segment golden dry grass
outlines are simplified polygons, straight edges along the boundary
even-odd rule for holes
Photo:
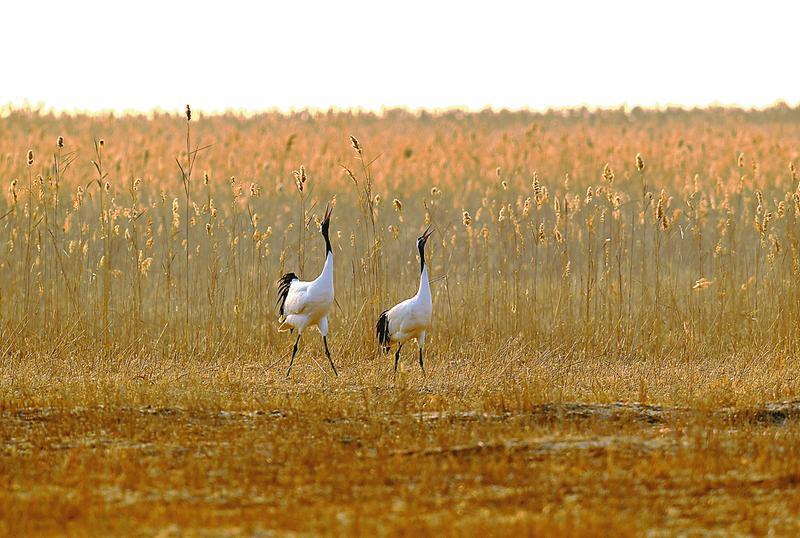
[[[0,481],[0,529],[8,534],[306,533],[641,534],[650,529],[666,534],[697,531],[797,533],[798,446],[797,303],[800,251],[798,179],[790,163],[800,160],[800,111],[780,107],[761,112],[729,110],[412,115],[395,110],[379,116],[342,114],[192,117],[189,155],[197,155],[190,179],[188,168],[185,116],[58,117],[13,110],[0,119],[0,179],[9,186],[0,206]],[[292,342],[275,330],[275,279],[288,270],[314,277],[324,254],[314,221],[332,196],[337,305],[332,320],[332,352],[341,376],[329,377],[318,335],[308,332],[290,379],[283,378]],[[372,327],[381,309],[414,293],[418,268],[413,242],[429,220],[438,231],[430,243],[435,325],[427,347],[428,376],[423,379],[408,349],[396,380],[390,359],[377,353]]]

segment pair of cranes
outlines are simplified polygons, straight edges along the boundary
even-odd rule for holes
[[[310,282],[302,281],[292,272],[283,275],[278,282],[279,332],[298,331],[286,377],[290,375],[301,337],[305,329],[316,325],[322,335],[324,350],[334,374],[338,376],[327,342],[329,324],[328,315],[334,302],[333,255],[329,238],[330,219],[333,208],[329,203],[321,227],[321,233],[326,243],[326,254],[324,266],[319,276]],[[376,332],[379,344],[388,353],[394,343],[398,345],[395,355],[394,371],[397,371],[402,345],[415,338],[418,343],[420,367],[424,375],[423,350],[432,315],[432,298],[424,251],[426,243],[432,232],[430,225],[417,240],[420,259],[420,280],[417,294],[410,298],[381,313],[376,323]]]

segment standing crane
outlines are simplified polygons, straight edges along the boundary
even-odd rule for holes
[[[432,299],[428,271],[425,261],[425,244],[432,233],[430,225],[417,240],[421,266],[419,287],[416,295],[381,313],[376,323],[376,332],[379,343],[388,354],[393,343],[398,344],[395,356],[394,373],[397,370],[402,346],[411,339],[417,339],[419,351],[419,364],[424,376],[423,350],[427,332],[430,328],[432,313]]]
[[[326,257],[322,271],[318,277],[310,282],[300,281],[296,275],[291,272],[282,276],[278,282],[278,298],[277,303],[279,307],[279,332],[289,331],[298,333],[294,345],[291,360],[286,375],[288,379],[303,331],[310,326],[316,326],[322,335],[325,352],[334,374],[338,377],[328,346],[327,339],[329,325],[328,320],[328,315],[334,302],[333,255],[329,238],[329,226],[333,206],[328,204],[325,215],[321,225],[321,230],[326,246]]]

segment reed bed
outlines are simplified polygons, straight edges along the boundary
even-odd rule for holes
[[[626,371],[679,370],[684,378],[683,397],[700,396],[716,383],[734,388],[727,397],[778,398],[796,396],[797,385],[789,371],[797,350],[799,248],[796,110],[778,108],[760,112],[722,110],[649,112],[640,111],[415,115],[391,110],[380,116],[347,113],[198,117],[159,114],[151,117],[55,117],[33,111],[10,111],[1,119],[0,175],[8,186],[0,207],[0,309],[4,350],[2,382],[6,388],[45,385],[61,371],[41,358],[61,359],[83,375],[114,375],[114,382],[151,379],[177,360],[183,372],[214,372],[244,364],[259,365],[248,380],[274,380],[289,343],[275,331],[275,280],[287,270],[313,279],[324,256],[316,225],[327,201],[335,197],[336,308],[332,317],[334,353],[353,379],[377,380],[386,375],[374,343],[373,322],[382,308],[414,293],[417,277],[414,240],[428,222],[436,227],[430,257],[435,298],[435,319],[430,351],[444,382],[480,382],[501,376],[530,381],[516,370],[554,376],[568,364],[608,364]],[[626,375],[605,388],[611,398],[631,397]],[[642,379],[641,391],[659,399],[670,397],[650,379]],[[521,356],[517,365],[493,365],[506,348]],[[316,342],[311,332],[304,346],[313,357]],[[584,395],[577,380],[563,391]],[[712,381],[698,374],[717,371]]]

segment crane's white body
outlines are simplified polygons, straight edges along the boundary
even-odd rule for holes
[[[288,331],[294,329],[301,335],[307,327],[316,326],[324,337],[328,335],[328,314],[334,302],[333,264],[333,253],[328,251],[322,273],[312,281],[292,280],[283,307],[284,320],[279,327],[280,332]]]
[[[388,331],[391,343],[397,343],[401,345],[413,339],[417,340],[420,350],[424,347],[426,334],[431,324],[432,312],[432,300],[427,266],[425,266],[420,275],[419,289],[416,295],[396,305],[387,311]]]

